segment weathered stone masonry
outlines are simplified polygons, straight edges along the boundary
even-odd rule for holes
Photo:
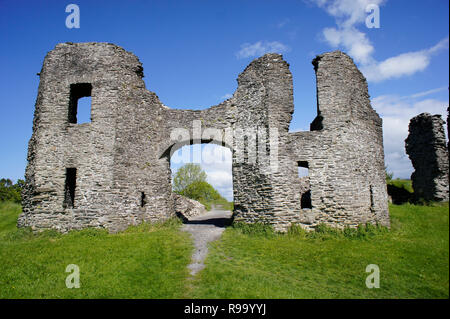
[[[144,221],[162,220],[175,215],[171,181],[170,154],[182,144],[211,142],[230,147],[233,155],[232,166],[235,210],[233,215],[235,221],[255,222],[260,221],[271,223],[278,230],[285,230],[294,222],[308,228],[324,223],[340,227],[369,222],[389,226],[381,120],[371,107],[365,79],[348,56],[338,51],[324,54],[313,60],[317,81],[317,103],[318,115],[311,125],[311,131],[290,133],[289,126],[294,109],[292,76],[288,65],[279,54],[267,54],[251,63],[238,77],[238,87],[231,98],[216,106],[200,111],[169,109],[161,103],[156,95],[145,88],[142,65],[134,55],[113,44],[99,43],[66,43],[57,45],[45,58],[41,72],[32,135],[29,146],[22,214],[18,226],[30,226],[36,229],[52,228],[62,231],[87,227],[104,227],[114,232]],[[278,132],[278,146],[268,143],[261,145],[259,135],[252,141],[252,137],[223,142],[217,135],[195,141],[194,122],[201,123],[201,130],[206,136],[209,128],[215,128],[225,135],[230,130],[263,128],[262,133]],[[76,99],[87,95],[92,95],[91,123],[76,124]],[[240,157],[248,158],[251,141],[270,155],[277,155],[278,170],[268,170],[269,163],[264,158],[242,162]],[[170,139],[174,128],[183,128],[193,134],[178,141]],[[297,171],[298,165],[308,167],[309,177],[299,178]]]
[[[406,151],[410,158],[415,171],[411,174],[412,185],[416,199],[423,199],[431,201],[449,201],[449,161],[444,128],[444,121],[439,114],[433,115],[426,113],[422,113],[410,119],[409,128],[409,134],[405,142]]]

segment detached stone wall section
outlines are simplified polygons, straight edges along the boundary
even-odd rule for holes
[[[175,201],[175,211],[177,214],[181,214],[183,220],[189,220],[191,217],[200,216],[207,213],[207,211],[204,205],[197,201],[183,196],[175,193],[174,195]]]
[[[293,222],[309,230],[322,223],[337,227],[354,227],[362,223],[377,223],[389,227],[388,202],[385,177],[381,119],[371,107],[366,81],[349,56],[339,51],[319,55],[313,62],[317,80],[317,117],[311,125],[311,131],[288,132],[294,108],[292,76],[287,62],[279,54],[267,54],[251,62],[237,78],[238,88],[230,99],[204,110],[175,110],[163,105],[157,96],[145,88],[142,65],[136,56],[115,45],[106,43],[63,43],[48,53],[42,67],[33,125],[33,133],[29,143],[26,185],[23,195],[23,212],[18,221],[18,226],[30,226],[35,230],[53,228],[62,232],[89,227],[102,227],[114,232],[145,221],[160,221],[176,215],[176,198],[172,192],[170,162],[170,155],[183,145],[197,143],[215,143],[232,149],[234,208],[233,217],[235,221],[271,223],[277,231],[286,231]],[[91,122],[77,125],[77,99],[84,96],[92,96]],[[298,166],[308,168],[308,177],[298,178]]]
[[[442,120],[441,115],[432,115],[428,113],[422,113],[410,119],[409,128],[409,134],[405,142],[406,152],[411,160],[415,170],[411,176],[414,195],[417,199],[423,199],[433,201],[449,201],[449,160],[444,127],[445,122]]]

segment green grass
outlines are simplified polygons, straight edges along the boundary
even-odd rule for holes
[[[419,206],[407,204],[390,206],[392,230],[371,226],[353,230],[337,231],[321,225],[317,232],[307,233],[295,226],[286,235],[275,234],[269,226],[261,224],[251,225],[238,223],[226,229],[221,239],[211,244],[205,267],[194,280],[188,280],[188,265],[193,246],[187,233],[180,231],[178,221],[155,224],[142,224],[117,234],[109,234],[103,230],[86,229],[62,235],[52,231],[36,234],[15,227],[20,205],[0,202],[0,298],[449,298],[449,205]],[[68,289],[65,285],[66,274],[65,269],[68,264],[77,264],[80,269],[81,289]],[[380,288],[369,289],[365,286],[366,268],[371,263],[380,267]]]
[[[187,266],[190,261],[192,249],[191,242],[187,233],[179,231],[179,222],[173,220],[162,224],[145,224],[135,227],[130,227],[127,231],[116,234],[109,234],[103,230],[88,229],[81,231],[74,231],[64,235],[49,231],[39,234],[33,234],[27,230],[17,230],[15,225],[20,208],[18,204],[0,203],[0,298],[181,298],[186,290],[188,273]],[[79,265],[81,287],[69,289],[64,285],[68,274],[64,271],[69,264]]]
[[[20,205],[12,202],[1,202],[0,200],[0,234],[6,233],[6,232],[10,231],[14,231],[16,228],[17,219],[21,211],[21,209]]]
[[[413,193],[412,182],[411,180],[401,179],[394,179],[387,181],[388,186],[389,185],[392,185],[398,188],[402,188],[408,191],[408,192]]]
[[[392,225],[391,231],[375,227],[363,227],[358,230],[337,231],[321,227],[319,232],[308,234],[294,227],[288,235],[277,235],[265,225],[239,225],[227,228],[221,240],[212,244],[205,268],[194,283],[193,297],[198,298],[449,298],[449,210],[448,205],[428,207],[407,204],[400,206],[390,206]],[[370,274],[364,271],[369,264],[377,264],[380,270],[380,288],[368,289],[365,284],[366,277]]]

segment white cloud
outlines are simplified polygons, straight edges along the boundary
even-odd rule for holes
[[[348,28],[358,23],[364,22],[367,16],[365,10],[368,5],[376,5],[381,6],[385,1],[383,0],[312,0],[312,2],[317,4],[321,8],[325,9],[328,14],[336,18],[336,22],[340,28]]]
[[[368,39],[367,40],[366,34],[359,31],[353,27],[343,29],[329,28],[325,28],[323,31],[323,36],[330,46],[337,48],[342,45],[344,46],[349,55],[350,55],[354,58],[356,62],[367,63],[371,62],[372,59],[371,54],[373,53],[374,49],[372,45]]]
[[[414,52],[405,53],[389,58],[381,62],[374,62],[362,66],[361,70],[366,77],[368,81],[379,82],[388,79],[411,75],[417,72],[425,70],[429,64],[432,55],[437,53],[442,50],[448,49],[448,37],[447,37],[434,46],[428,49]]]
[[[403,53],[380,62],[376,61],[373,57],[374,47],[365,33],[358,30],[357,25],[362,24],[365,20],[367,16],[366,9],[368,5],[374,5],[381,6],[385,1],[383,0],[310,0],[335,18],[337,27],[323,28],[322,33],[323,38],[332,48],[343,48],[360,66],[361,70],[369,82],[370,81],[379,82],[384,80],[398,78],[411,75],[424,70],[428,67],[432,55],[448,48],[449,41],[448,37],[442,40],[434,46],[428,49],[417,51]]]
[[[374,49],[366,34],[356,29],[355,25],[364,22],[367,15],[365,9],[369,4],[376,5],[380,5],[385,1],[381,0],[312,0],[315,4],[322,8],[330,15],[336,19],[337,28],[325,28],[322,32],[325,41],[332,47],[337,48],[341,46],[354,58],[356,62],[367,63],[371,62]]]
[[[426,96],[435,93],[445,90],[448,90],[448,87],[442,87],[438,88],[416,93],[410,96],[412,98],[416,98]]]
[[[429,55],[437,53],[441,51],[442,50],[448,50],[449,48],[449,38],[447,35],[447,37],[441,40],[441,41],[431,48],[427,50],[427,52]]]
[[[230,181],[232,180],[232,173],[227,170],[214,170],[209,172],[208,177],[208,181],[212,184],[213,184],[217,187],[223,188],[231,185]]]
[[[412,52],[401,54],[397,56],[389,58],[384,61],[367,66],[362,68],[363,73],[366,75],[367,79],[377,82],[387,79],[394,78],[398,78],[407,75],[411,75],[419,71],[423,71],[428,66],[430,61],[428,56],[422,51],[417,52]]]
[[[266,53],[284,53],[289,51],[291,49],[286,45],[277,41],[267,42],[269,41],[259,41],[253,44],[249,43],[245,43],[241,45],[241,49],[236,53],[236,57],[239,58],[258,57],[263,55]]]
[[[411,118],[421,113],[426,112],[433,114],[441,114],[445,121],[447,114],[448,101],[444,101],[430,98],[420,100],[416,98],[432,94],[442,90],[439,88],[406,96],[384,95],[372,99],[372,104],[375,110],[379,113],[383,120],[383,134],[385,154],[385,160],[388,170],[392,171],[395,177],[405,178],[409,178],[413,170],[410,160],[405,151],[405,146],[404,141],[408,135],[408,126]]]
[[[232,97],[233,95],[229,93],[228,93],[224,94],[224,95],[219,98],[221,99],[228,99]]]
[[[233,195],[232,182],[232,155],[230,149],[220,146],[212,144],[203,145],[202,156],[202,167],[207,174],[207,180],[212,186],[218,190],[220,194],[228,200],[232,200]]]

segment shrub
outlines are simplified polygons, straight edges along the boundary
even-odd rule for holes
[[[24,181],[20,179],[14,184],[11,179],[7,179],[3,178],[1,179],[0,180],[0,202],[3,201],[11,201],[16,203],[20,203],[21,201],[21,193],[24,185]]]

